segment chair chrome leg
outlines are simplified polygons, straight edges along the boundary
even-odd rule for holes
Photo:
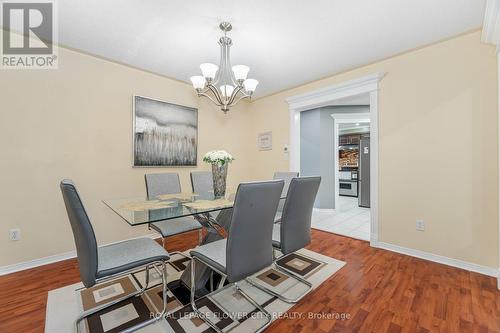
[[[123,301],[141,294],[145,292],[149,285],[149,271],[150,267],[154,267],[154,263],[150,265],[146,266],[146,275],[145,284],[142,289],[113,301],[102,305],[90,310],[84,312],[79,316],[75,322],[76,332],[80,333],[80,322],[84,319],[96,313],[114,305]],[[127,329],[121,332],[129,333],[146,326],[159,319],[155,317],[142,323],[138,324]],[[163,262],[164,270],[164,297],[166,300],[166,264],[167,263]],[[124,276],[130,274],[130,271],[124,274],[118,276]],[[166,305],[163,310],[166,311]]]
[[[260,305],[252,298],[246,293],[242,290],[238,284],[239,283],[234,283],[234,285],[238,293],[239,293],[248,301],[261,312],[267,317],[268,321],[255,332],[260,332],[267,328],[271,323],[272,321],[272,317],[270,313]]]
[[[312,288],[312,284],[308,281],[301,277],[297,275],[293,272],[277,264],[275,264],[276,267],[278,271],[280,271],[283,273],[287,274],[298,281],[302,282],[303,283]]]
[[[226,278],[226,277],[222,275],[218,285],[217,288],[217,290],[222,289],[224,285]]]
[[[312,290],[312,284],[308,281],[288,270],[282,267],[275,262],[274,261],[274,265],[277,270],[307,286],[307,290],[296,298],[289,298],[277,293],[262,285],[254,281],[250,278],[246,278],[246,281],[255,287],[287,303],[294,304],[301,300],[305,296]],[[274,255],[274,250],[273,253]]]
[[[277,259],[276,250],[274,247],[272,250],[273,257],[273,261],[274,263]]]
[[[196,315],[201,319],[208,325],[218,333],[222,333],[222,330],[218,328],[215,324],[208,319],[206,315],[201,312],[197,307],[195,303],[195,292],[196,288],[195,283],[195,270],[196,268],[195,263],[196,259],[194,256],[191,262],[191,287],[190,300],[191,306]]]
[[[120,332],[122,333],[130,333],[149,325],[156,321],[158,321],[162,319],[166,313],[167,311],[167,289],[167,272],[166,267],[167,267],[165,262],[163,262],[162,265],[162,283],[163,287],[162,293],[163,291],[163,308],[161,312],[154,315],[153,318],[133,326],[123,331]]]
[[[142,290],[143,291],[145,291],[149,285],[150,279],[150,266],[146,266],[146,268],[145,275],[146,273],[145,281],[145,285]],[[151,267],[156,267],[153,265],[151,265]]]
[[[198,258],[193,257],[191,264],[191,291],[190,296],[191,306],[195,314],[201,319],[209,326],[217,332],[222,333],[222,330],[216,326],[213,322],[208,319],[207,316],[198,309],[195,302],[195,268],[196,270],[195,262]],[[233,284],[235,287],[237,292],[241,295],[257,309],[265,315],[268,320],[264,325],[259,328],[256,332],[260,332],[266,328],[271,324],[272,320],[271,314],[260,305],[252,298],[248,294],[243,291],[237,283],[233,283],[221,288],[223,289],[231,287]],[[222,275],[222,286],[227,277],[221,272],[207,264],[203,262],[203,263],[217,272]],[[214,292],[221,291],[218,290]],[[207,297],[208,295],[203,296]]]
[[[163,315],[166,314],[167,310],[168,297],[167,293],[168,289],[168,281],[167,276],[168,278],[167,271],[167,263],[165,262],[163,262],[163,272],[162,270],[163,276],[163,302],[164,308],[162,313]]]

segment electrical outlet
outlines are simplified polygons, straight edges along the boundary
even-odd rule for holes
[[[419,231],[424,231],[425,229],[425,224],[423,220],[416,220],[416,230]]]
[[[10,229],[9,232],[9,239],[12,241],[17,241],[21,239],[21,233],[20,229]]]

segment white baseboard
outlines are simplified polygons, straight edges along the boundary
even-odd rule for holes
[[[435,254],[418,250],[408,248],[388,243],[382,242],[378,242],[378,246],[379,248],[419,258],[442,264],[450,266],[459,268],[470,271],[497,278],[498,279],[499,287],[500,289],[500,272],[498,268],[489,267],[476,264]]]
[[[65,253],[54,255],[42,258],[36,259],[14,264],[4,266],[0,267],[0,276],[20,271],[25,270],[36,267],[53,263],[69,259],[76,257],[76,251],[70,251]]]
[[[71,251],[46,257],[31,260],[19,263],[3,266],[0,267],[0,276],[21,271],[45,265],[69,259],[76,257],[76,250]],[[157,234],[149,234],[147,235],[126,239],[129,240],[146,237],[154,239],[160,236]],[[116,244],[122,241],[118,241],[103,245],[107,245]]]

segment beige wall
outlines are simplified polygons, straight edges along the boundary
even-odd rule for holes
[[[199,168],[208,169],[199,156],[211,149],[228,149],[237,159],[230,167],[229,182],[234,184],[249,178],[251,173],[251,159],[245,152],[253,142],[250,131],[246,130],[250,117],[245,101],[226,116],[218,108],[197,98],[190,85],[68,50],[59,48],[59,70],[0,71],[0,137],[2,156],[0,166],[0,200],[1,204],[0,243],[0,266],[63,253],[74,249],[74,243],[59,189],[59,182],[63,177],[72,178],[78,186],[92,220],[99,243],[107,243],[149,233],[145,227],[130,227],[101,203],[104,198],[140,196],[145,194],[143,175],[147,172],[180,172],[183,189],[190,189],[189,174],[194,168],[166,168],[156,169],[132,168],[132,96],[136,94],[189,106],[199,106],[199,131],[198,162]],[[16,242],[8,241],[8,229],[21,227],[22,239]]]
[[[0,190],[1,213],[0,234],[0,266],[72,251],[74,245],[58,186],[63,177],[73,178],[79,187],[101,243],[107,243],[149,233],[144,227],[129,227],[100,202],[105,198],[144,195],[143,174],[154,171],[173,171],[181,173],[182,187],[189,189],[188,173],[194,168],[169,169],[131,168],[132,134],[132,95],[136,94],[199,108],[199,156],[210,149],[223,148],[231,152],[237,159],[230,167],[229,182],[233,185],[248,179],[269,179],[275,170],[288,170],[288,159],[281,151],[282,146],[289,143],[287,97],[379,71],[388,72],[380,85],[379,105],[380,115],[380,241],[438,254],[491,267],[498,267],[497,182],[498,170],[496,68],[495,49],[479,43],[480,35],[476,32],[351,71],[238,106],[226,116],[209,103],[196,97],[189,85],[62,48],[59,53],[60,69],[47,71],[0,71],[0,139],[2,143]],[[273,130],[273,150],[259,152],[256,148],[256,133]],[[23,240],[15,242],[8,241],[8,229],[21,227]],[[426,232],[414,231],[417,217],[426,220]],[[208,169],[198,157],[199,168]]]
[[[480,43],[480,32],[475,32],[325,79],[254,101],[250,106],[254,127],[254,138],[260,131],[273,131],[273,151],[259,152],[254,148],[254,177],[265,179],[274,171],[288,169],[288,161],[281,152],[281,147],[289,142],[287,97],[380,71],[388,73],[380,83],[379,100],[379,135],[380,139],[379,172],[380,185],[379,240],[385,242],[442,255],[490,267],[498,267],[497,179],[498,175],[496,55],[494,47]],[[426,232],[415,231],[415,219],[425,219]]]

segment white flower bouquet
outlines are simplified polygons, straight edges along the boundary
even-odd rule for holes
[[[215,165],[213,164],[219,165],[221,166],[231,162],[234,160],[233,156],[227,152],[223,150],[213,150],[215,151],[210,151],[205,154],[203,158],[203,161],[210,164]]]

